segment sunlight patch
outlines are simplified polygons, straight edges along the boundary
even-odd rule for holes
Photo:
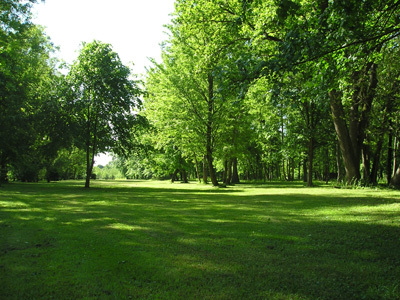
[[[107,228],[110,228],[120,230],[132,231],[137,230],[148,230],[148,228],[140,226],[135,225],[131,225],[120,223],[118,223],[108,224]]]
[[[207,221],[215,223],[233,223],[235,222],[231,220],[221,219],[207,219]]]
[[[7,207],[11,208],[24,207],[28,207],[28,205],[26,203],[18,201],[0,201],[0,207]]]

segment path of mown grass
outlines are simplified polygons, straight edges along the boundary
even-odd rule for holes
[[[85,190],[82,182],[68,182],[29,184],[11,183],[0,188],[0,299],[400,299],[400,193],[395,191],[359,190],[342,190],[331,188],[306,188],[299,184],[240,185],[222,190],[194,183],[186,184],[171,184],[167,182],[135,181],[93,182],[93,188]]]

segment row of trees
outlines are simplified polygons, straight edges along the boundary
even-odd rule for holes
[[[399,87],[400,63],[399,58],[400,2],[393,0],[357,0],[335,1],[265,0],[261,1],[241,0],[177,0],[173,23],[169,26],[170,38],[163,44],[161,64],[154,63],[148,73],[143,114],[148,120],[151,128],[142,134],[143,153],[121,163],[129,174],[159,174],[160,162],[165,165],[164,172],[174,175],[180,170],[184,173],[194,167],[199,178],[208,173],[213,185],[219,185],[219,179],[229,184],[238,172],[246,179],[268,179],[277,178],[289,180],[301,177],[311,186],[314,178],[327,179],[334,177],[352,183],[376,184],[381,177],[396,186],[400,186],[399,149]]]
[[[61,66],[52,54],[55,49],[41,27],[32,24],[30,10],[35,1],[6,0],[0,2],[0,115],[0,184],[11,177],[24,181],[37,181],[41,176],[50,180],[56,180],[66,178],[86,178],[85,186],[89,187],[94,164],[95,155],[113,148],[116,153],[120,153],[129,148],[131,129],[136,121],[134,112],[139,104],[138,98],[141,93],[137,82],[131,76],[130,69],[122,64],[118,56],[112,49],[110,45],[95,41],[91,43],[83,43],[78,57],[72,66],[68,66],[68,75],[63,75],[60,71]]]
[[[0,39],[2,46],[0,56],[1,101],[0,148],[1,181],[5,181],[9,175],[21,180],[37,180],[42,173],[49,180],[85,176],[89,188],[95,154],[111,150],[118,157],[115,163],[127,178],[170,178],[186,182],[191,176],[205,182],[210,179],[213,185],[236,183],[240,179],[303,179],[311,186],[315,178],[326,180],[334,178],[349,183],[375,184],[381,179],[400,187],[399,141],[400,75],[399,46],[400,24],[400,2],[395,0],[352,0],[340,1],[318,0],[303,1],[299,0],[176,0],[173,22],[168,27],[171,37],[162,45],[162,63],[153,62],[147,74],[142,106],[139,85],[109,45],[96,41],[84,44],[77,59],[65,75],[59,72],[59,63],[52,58],[53,46],[41,28],[31,23],[29,11],[34,1],[5,0],[1,2]]]

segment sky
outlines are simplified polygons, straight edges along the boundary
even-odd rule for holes
[[[45,31],[55,45],[60,47],[58,57],[70,64],[76,59],[82,42],[90,42],[96,39],[102,42],[111,44],[115,52],[119,54],[121,60],[125,65],[129,65],[134,73],[139,75],[145,73],[145,67],[150,65],[148,58],[154,58],[159,62],[161,54],[160,43],[168,38],[167,29],[162,26],[170,23],[170,15],[174,10],[174,0],[52,0],[46,0],[45,2],[34,5],[33,10],[34,17],[33,23],[45,26]],[[96,158],[96,164],[104,165],[111,159],[107,154]]]

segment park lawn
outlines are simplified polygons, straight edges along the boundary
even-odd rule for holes
[[[400,191],[365,189],[337,189],[327,186],[307,188],[301,183],[273,183],[262,185],[240,185],[220,189],[196,183],[185,184],[154,181],[93,181],[91,189],[84,189],[82,181],[66,181],[54,183],[11,183],[0,187],[0,299],[400,299]]]

